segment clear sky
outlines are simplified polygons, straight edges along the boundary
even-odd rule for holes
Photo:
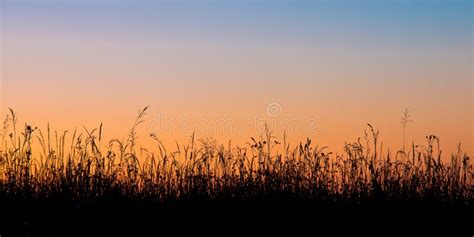
[[[407,126],[407,140],[423,143],[425,135],[435,134],[441,137],[441,144],[447,152],[454,152],[457,142],[463,142],[466,151],[473,153],[473,1],[443,0],[391,0],[379,1],[357,0],[315,1],[293,0],[245,0],[215,1],[193,0],[160,1],[142,0],[85,0],[1,0],[1,69],[2,116],[8,107],[14,108],[22,120],[43,128],[49,120],[55,129],[62,130],[84,125],[92,128],[104,121],[107,137],[125,137],[138,109],[150,104],[150,113],[142,131],[146,143],[146,133],[156,132],[167,141],[184,141],[192,130],[202,137],[213,137],[225,144],[229,138],[240,144],[261,132],[255,121],[267,121],[279,137],[285,129],[292,142],[312,137],[319,143],[340,151],[345,141],[355,141],[363,132],[368,121],[381,130],[381,139],[394,150],[401,148],[403,131],[400,119],[405,108],[410,109],[414,123]],[[277,114],[268,114],[271,106],[277,106]],[[221,122],[233,128],[219,129]],[[282,128],[290,122],[292,129]]]

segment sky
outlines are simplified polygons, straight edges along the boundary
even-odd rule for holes
[[[1,116],[5,116],[8,108],[13,108],[22,121],[44,129],[49,121],[53,129],[70,131],[77,127],[97,127],[103,122],[107,138],[126,137],[139,108],[150,106],[146,122],[141,127],[141,142],[149,144],[148,133],[155,133],[166,143],[184,142],[194,132],[200,138],[212,138],[225,144],[231,139],[234,144],[242,144],[263,133],[265,122],[281,142],[284,132],[292,143],[309,138],[336,151],[342,151],[343,143],[356,141],[370,123],[379,129],[385,147],[394,151],[403,147],[403,127],[400,120],[405,109],[409,109],[413,122],[406,127],[406,143],[425,144],[425,136],[433,134],[440,137],[443,150],[452,153],[460,141],[467,153],[474,154],[473,59],[473,2],[468,0],[388,0],[382,1],[360,0],[312,1],[298,0],[231,0],[227,1],[185,0],[166,1],[132,0],[1,0],[0,37],[0,68]]]

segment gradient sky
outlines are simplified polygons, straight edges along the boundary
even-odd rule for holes
[[[399,120],[405,108],[410,109],[414,122],[407,127],[407,140],[423,144],[425,135],[435,134],[441,137],[441,144],[445,151],[453,152],[460,141],[471,155],[474,151],[473,141],[473,1],[441,0],[410,1],[398,0],[375,1],[351,0],[342,1],[264,0],[221,1],[187,0],[168,1],[56,0],[1,0],[1,105],[3,117],[8,107],[14,108],[22,120],[44,128],[48,120],[58,130],[71,130],[76,126],[96,127],[103,122],[108,137],[125,137],[138,109],[149,104],[152,108],[142,131],[143,137],[155,130],[167,142],[186,139],[190,130],[198,130],[198,136],[211,136],[225,143],[229,138],[240,144],[261,131],[253,125],[243,131],[244,124],[257,120],[276,121],[317,122],[316,131],[297,130],[289,133],[289,139],[295,141],[310,137],[334,150],[341,150],[345,141],[354,141],[363,134],[367,121],[380,129],[384,146],[395,150],[401,147],[403,130]],[[207,121],[209,127],[221,120],[232,121],[239,132],[226,133],[211,129],[201,133],[200,122]],[[281,110],[275,118],[267,115],[267,106],[277,102]],[[272,127],[280,137],[282,132],[277,126]],[[162,129],[166,125],[169,131]]]

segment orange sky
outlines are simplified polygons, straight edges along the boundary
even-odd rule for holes
[[[363,132],[368,121],[381,131],[381,139],[392,151],[401,148],[403,130],[400,119],[406,107],[410,110],[414,123],[407,125],[407,140],[423,143],[425,135],[434,134],[440,136],[443,149],[449,153],[454,151],[459,141],[467,152],[474,154],[473,121],[472,14],[470,1],[455,4],[422,2],[418,5],[390,4],[383,6],[369,4],[357,6],[311,4],[307,6],[245,3],[230,6],[213,4],[168,6],[139,4],[129,7],[111,3],[70,5],[57,3],[41,4],[15,3],[9,0],[2,7],[1,40],[1,69],[2,117],[8,107],[14,108],[22,121],[44,128],[48,121],[59,130],[72,130],[76,126],[96,127],[103,121],[106,137],[125,137],[139,108],[150,104],[150,112],[140,132],[143,144],[149,144],[148,133],[155,132],[169,144],[186,140],[192,130],[200,137],[213,137],[224,144],[231,138],[235,144],[242,144],[262,132],[255,128],[255,121],[267,121],[281,140],[283,124],[291,124],[298,128],[287,131],[291,143],[309,137],[340,152],[345,141],[355,141]],[[280,111],[269,116],[267,106],[276,103]],[[234,128],[223,131],[218,127],[223,123]]]

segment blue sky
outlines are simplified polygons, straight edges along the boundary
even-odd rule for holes
[[[312,1],[266,1],[262,0],[224,1],[179,0],[175,1],[49,0],[2,0],[2,41],[2,108],[13,107],[24,112],[24,117],[35,117],[41,124],[51,120],[66,127],[95,121],[96,117],[111,117],[108,123],[118,131],[130,112],[145,104],[174,115],[185,115],[193,118],[225,116],[240,119],[264,112],[266,104],[276,101],[284,106],[284,116],[298,119],[317,118],[321,127],[329,132],[321,138],[331,144],[339,144],[342,130],[354,139],[370,119],[383,130],[387,131],[389,143],[397,145],[399,118],[405,107],[411,108],[420,126],[413,130],[412,139],[422,138],[429,132],[446,138],[451,149],[459,141],[472,145],[472,118],[473,2],[460,0]],[[71,116],[66,120],[61,112],[56,118],[51,116],[54,111],[66,111]],[[39,92],[42,100],[33,99]],[[77,109],[69,112],[71,106]]]

